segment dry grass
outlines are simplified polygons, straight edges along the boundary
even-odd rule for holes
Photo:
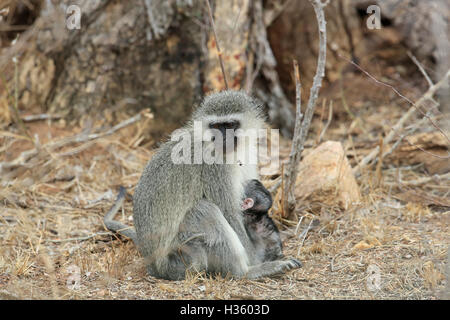
[[[337,213],[331,208],[323,208],[322,212],[306,215],[299,229],[305,228],[313,217],[320,220],[319,226],[309,231],[298,256],[298,247],[303,240],[292,234],[292,226],[285,242],[287,255],[294,256],[304,262],[304,267],[279,278],[258,281],[214,279],[201,275],[189,275],[185,281],[173,282],[147,278],[143,264],[133,244],[108,235],[99,235],[85,241],[54,241],[91,235],[104,231],[101,218],[111,204],[116,185],[134,186],[145,163],[151,156],[142,148],[129,149],[125,141],[131,134],[125,130],[114,136],[96,142],[95,146],[69,158],[58,159],[51,164],[30,170],[1,190],[0,235],[0,289],[20,298],[96,299],[111,298],[129,299],[150,298],[164,299],[197,298],[225,299],[238,298],[302,299],[341,298],[382,298],[425,299],[438,298],[444,284],[444,268],[448,243],[448,213],[417,204],[403,204],[388,195],[389,191],[381,188],[368,193],[363,204],[349,212]],[[376,264],[381,269],[381,289],[373,291],[367,289],[368,265]],[[79,290],[70,290],[67,286],[71,266],[77,266],[81,273]],[[55,181],[62,172],[74,178],[69,181]],[[132,211],[131,202],[127,202],[124,209],[126,218]]]
[[[397,165],[393,160],[375,168],[366,168],[358,181],[364,200],[358,206],[346,211],[318,202],[303,202],[296,208],[300,221],[282,221],[275,207],[272,213],[278,223],[282,222],[286,256],[296,257],[304,263],[304,267],[282,276],[257,281],[216,278],[200,274],[189,274],[185,281],[164,281],[147,276],[143,262],[133,244],[125,239],[119,239],[106,231],[102,223],[103,216],[112,204],[119,185],[125,185],[132,194],[145,164],[152,156],[148,146],[141,146],[147,131],[153,124],[153,120],[145,119],[112,135],[86,143],[71,143],[57,150],[41,149],[37,155],[22,165],[0,176],[0,298],[55,299],[436,299],[444,297],[447,252],[449,247],[449,208],[397,197],[408,188],[395,185],[400,174],[403,180],[420,178],[425,175],[422,166]],[[389,130],[385,118],[392,124],[400,115],[402,109],[390,104],[389,108],[379,107],[377,114],[360,112],[358,118],[345,120],[345,114],[327,130],[324,138],[342,141],[353,165],[367,153],[367,149],[378,144],[378,134]],[[31,137],[39,136],[40,145],[83,131],[78,127],[68,127],[63,120],[53,122],[49,120],[26,124]],[[7,131],[0,131],[0,162],[11,161],[35,146],[15,129]],[[434,182],[411,188],[444,199],[449,196],[449,180]],[[380,269],[380,289],[371,290],[370,286],[374,265]],[[123,207],[122,221],[131,224],[132,205],[129,198]],[[289,142],[283,141],[281,153],[285,158],[289,153]],[[311,132],[319,132],[322,125],[316,118]],[[95,122],[94,129],[104,124]],[[302,232],[309,226],[313,227],[307,232]]]

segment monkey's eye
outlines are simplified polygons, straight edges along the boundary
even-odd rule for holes
[[[224,123],[224,128],[227,129],[237,129],[239,127],[239,123],[237,122],[228,122]]]
[[[209,128],[214,129],[220,130],[221,126],[221,123],[210,123],[209,126]]]
[[[212,129],[216,129],[222,131],[224,131],[228,129],[235,130],[241,127],[239,121],[226,121],[228,122],[211,123],[209,124],[209,128]]]

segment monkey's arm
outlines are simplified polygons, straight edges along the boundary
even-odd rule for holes
[[[120,186],[118,195],[113,206],[107,213],[104,218],[104,223],[108,230],[118,233],[132,239],[133,242],[136,243],[136,231],[131,227],[121,223],[118,221],[113,220],[119,209],[122,205],[126,194],[126,190],[124,187]]]

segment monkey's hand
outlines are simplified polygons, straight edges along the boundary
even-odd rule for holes
[[[279,275],[287,272],[288,271],[302,267],[301,262],[292,258],[287,260],[278,260],[266,262],[255,266],[251,266],[246,276],[249,279],[256,279],[261,277]]]
[[[296,259],[292,258],[291,258],[287,260],[282,260],[278,267],[278,273],[284,273],[291,270],[301,268],[302,266],[301,262]]]

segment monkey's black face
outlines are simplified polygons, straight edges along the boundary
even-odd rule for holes
[[[231,151],[231,150],[235,151],[237,144],[237,137],[235,131],[241,127],[240,121],[236,120],[230,120],[223,122],[213,122],[208,125],[210,129],[214,129],[221,133],[222,140],[221,142],[223,147],[223,151],[225,154],[227,150]],[[213,133],[212,140],[218,142],[215,135]]]

